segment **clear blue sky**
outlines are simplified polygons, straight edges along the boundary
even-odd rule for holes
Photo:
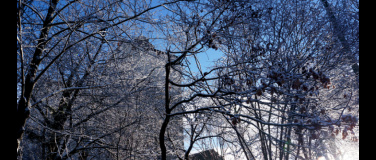
[[[203,73],[209,71],[211,66],[213,66],[215,61],[216,61],[224,55],[220,50],[216,50],[209,48],[205,53],[201,53],[197,54],[197,58],[199,59]],[[188,59],[191,63],[190,67],[193,72],[198,73],[198,69],[195,62],[193,57],[188,57]],[[159,10],[158,14],[164,15],[168,14],[172,16],[174,15],[169,11],[162,7],[159,8],[155,10]],[[159,40],[154,40],[156,41],[152,42],[156,48],[162,50],[167,49],[162,47],[165,45],[163,45],[158,44],[159,42]],[[151,6],[155,6],[160,4],[162,2],[159,0],[153,0],[151,4]],[[158,48],[161,47],[163,48]]]
[[[201,66],[203,72],[207,72],[210,71],[211,67],[215,64],[214,62],[216,61],[224,55],[220,50],[209,49],[209,50],[203,53],[201,53],[197,54],[197,58],[199,59]],[[188,59],[191,63],[190,67],[192,71],[198,73],[198,69],[195,62],[193,57],[189,57]]]

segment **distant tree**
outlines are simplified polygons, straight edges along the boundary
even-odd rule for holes
[[[194,154],[190,157],[192,157],[192,160],[223,160],[222,156],[221,158],[220,155],[214,150],[206,150],[208,151],[204,151],[199,153]]]

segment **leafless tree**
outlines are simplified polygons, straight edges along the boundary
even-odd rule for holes
[[[226,54],[224,58],[208,72],[195,74],[189,71],[185,72],[187,83],[179,84],[167,79],[165,84],[183,88],[190,93],[185,100],[176,103],[171,106],[170,101],[166,101],[166,127],[170,116],[210,113],[216,113],[224,116],[238,139],[238,145],[243,151],[247,159],[280,159],[299,158],[310,159],[323,154],[327,155],[326,145],[337,135],[342,125],[346,126],[341,133],[345,139],[349,132],[353,132],[357,122],[356,114],[344,115],[344,110],[357,108],[356,88],[352,88],[348,93],[344,94],[355,81],[331,76],[340,73],[345,77],[358,77],[357,44],[350,47],[336,40],[345,37],[334,34],[330,23],[334,23],[332,18],[326,16],[327,9],[318,2],[295,1],[278,3],[274,2],[238,1],[210,1],[201,9],[199,3],[191,3],[168,8],[180,17],[172,22],[185,23],[175,35],[179,35],[175,41],[174,46],[180,46],[179,51],[171,51],[170,54],[176,54],[180,56],[166,65],[167,72],[175,65],[179,65],[188,57],[194,57],[199,69],[200,63],[195,56],[204,52],[209,48],[219,50]],[[188,103],[200,97],[214,99],[216,105],[199,107],[195,109],[173,112],[177,105]],[[353,33],[350,39],[357,43],[356,28],[356,19],[347,25],[350,26],[347,31]],[[191,143],[194,143],[194,132],[190,135]],[[191,126],[191,131],[198,131],[196,126]],[[339,97],[332,94],[342,95],[342,100],[338,101]],[[346,54],[342,54],[343,48],[347,50]],[[352,72],[345,67],[352,66]],[[164,127],[163,125],[161,135],[163,138]],[[250,130],[256,130],[256,136]],[[162,142],[162,154],[165,149]],[[205,129],[204,124],[199,130]],[[339,32],[337,27],[334,33]]]
[[[17,114],[16,119],[17,137],[17,157],[20,153],[20,146],[25,130],[25,126],[30,118],[45,128],[38,134],[33,134],[34,138],[43,133],[41,139],[45,138],[43,147],[47,148],[44,159],[65,159],[73,154],[85,150],[78,144],[92,144],[101,140],[106,135],[120,132],[125,127],[138,121],[137,118],[99,136],[94,140],[84,143],[82,137],[76,138],[76,148],[67,152],[63,151],[75,144],[69,143],[76,128],[108,111],[124,102],[134,92],[139,93],[143,89],[137,85],[144,85],[151,77],[142,77],[136,82],[129,82],[119,83],[117,78],[108,76],[119,76],[118,73],[105,71],[110,63],[120,69],[116,63],[119,58],[118,45],[126,40],[133,40],[140,34],[133,31],[139,26],[133,24],[137,22],[149,23],[151,11],[168,4],[178,3],[178,1],[167,2],[154,5],[150,2],[122,1],[111,0],[107,1],[61,1],[57,0],[49,1],[41,1],[17,1]],[[129,88],[123,96],[110,96],[110,88],[115,87]],[[93,102],[88,101],[91,97]],[[78,116],[79,120],[73,119]],[[85,100],[83,93],[87,96]]]
[[[109,0],[103,1],[17,0],[17,157],[22,157],[21,145],[27,157],[32,157],[31,152],[35,152],[34,158],[47,159],[91,158],[96,159],[167,159],[171,156],[187,160],[195,146],[212,146],[218,143],[222,157],[231,154],[240,159],[313,159],[321,155],[336,158],[340,157],[335,141],[342,138],[358,142],[359,89],[359,2],[355,0],[286,1],[190,0],[167,0],[162,2]],[[207,70],[203,69],[198,55],[209,51],[222,52],[223,56]],[[185,135],[188,149],[183,144]],[[195,73],[193,67],[199,69]]]

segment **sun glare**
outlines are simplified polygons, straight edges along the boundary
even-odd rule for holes
[[[325,157],[322,156],[317,159],[318,160],[326,160]]]

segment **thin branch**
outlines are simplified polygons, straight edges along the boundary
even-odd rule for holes
[[[44,100],[52,96],[61,92],[73,90],[91,89],[104,87],[106,86],[91,86],[89,87],[78,87],[64,88],[54,92],[44,97],[31,105],[31,108],[35,107],[36,105],[40,103]]]

